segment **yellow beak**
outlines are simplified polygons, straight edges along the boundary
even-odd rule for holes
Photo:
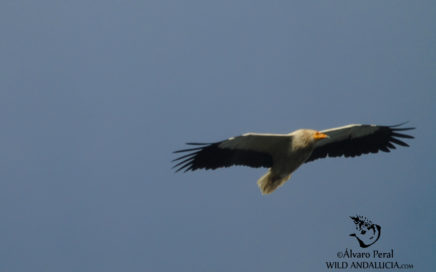
[[[326,138],[329,138],[329,136],[325,134],[320,132],[316,132],[313,136],[314,139],[318,140]]]

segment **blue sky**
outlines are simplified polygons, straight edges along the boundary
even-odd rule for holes
[[[434,165],[436,60],[435,3],[431,1],[252,1],[7,1],[0,3],[0,218],[0,271],[326,271],[325,260],[337,260],[336,253],[347,248],[362,251],[349,233],[355,228],[349,216],[360,214],[382,226],[382,237],[369,249],[396,250],[395,262],[413,264],[417,271],[431,271],[436,265],[436,230]],[[172,171],[173,151],[184,147],[185,141],[211,142],[248,132],[287,133],[299,128],[323,129],[353,123],[397,124],[404,121],[416,127],[409,148],[399,148],[394,152],[349,159],[340,158],[315,161],[300,168],[287,184],[269,196],[261,196],[255,182],[266,170],[240,167],[183,174]]]

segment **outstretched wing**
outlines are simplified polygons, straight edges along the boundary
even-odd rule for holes
[[[286,152],[287,148],[291,141],[292,136],[284,134],[270,134],[249,133],[239,136],[230,138],[226,140],[209,144],[199,143],[187,143],[188,145],[197,146],[192,148],[175,151],[174,153],[187,153],[173,160],[177,164],[172,168],[176,168],[176,172],[181,170],[188,171],[193,171],[199,169],[214,169],[224,167],[229,167],[235,165],[240,165],[252,167],[272,167],[274,158],[276,156],[282,152]]]
[[[363,154],[376,153],[379,151],[388,152],[392,149],[396,148],[394,144],[406,147],[410,145],[399,139],[406,138],[410,139],[415,137],[399,132],[415,129],[410,127],[405,128],[400,126],[404,124],[402,124],[391,126],[365,125],[355,124],[325,130],[320,132],[327,134],[329,137],[317,143],[310,157],[306,162],[312,161],[320,158],[331,157],[341,157],[339,156],[352,157],[359,156]]]

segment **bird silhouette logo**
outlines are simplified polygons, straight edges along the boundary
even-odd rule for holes
[[[350,217],[353,221],[356,227],[356,232],[355,232],[349,235],[356,238],[361,248],[366,248],[372,245],[378,241],[380,237],[381,231],[381,227],[378,225],[373,223],[368,219],[367,218],[362,216],[357,215],[355,216],[350,216]]]

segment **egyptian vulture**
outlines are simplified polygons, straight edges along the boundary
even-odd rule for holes
[[[407,147],[409,145],[398,138],[415,138],[399,132],[414,129],[410,127],[400,127],[404,124],[389,126],[353,124],[349,125],[320,131],[309,129],[299,129],[288,134],[278,134],[248,133],[221,141],[213,143],[186,143],[195,147],[176,151],[173,153],[184,153],[179,157],[174,159],[176,171],[194,171],[198,169],[214,169],[236,165],[240,165],[258,168],[263,167],[269,168],[266,174],[261,177],[257,183],[262,194],[269,194],[286,182],[294,171],[303,164],[320,158],[331,157],[353,157],[380,151],[387,152],[396,148],[394,144]]]

